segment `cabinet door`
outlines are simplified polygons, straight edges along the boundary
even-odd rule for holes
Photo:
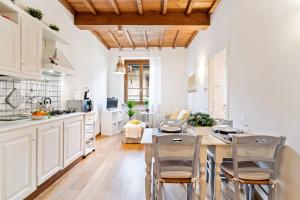
[[[19,73],[20,71],[20,29],[19,25],[15,24],[0,16],[0,69],[1,73],[0,74],[7,75],[12,75],[9,73]]]
[[[77,117],[75,118],[69,119],[64,121],[64,167],[68,166],[70,164],[82,155],[82,147],[83,141],[82,143],[83,137],[83,121],[82,117]]]
[[[55,122],[46,124],[39,127],[37,132],[38,142],[37,163],[38,161],[37,168],[37,174],[38,172],[37,180],[37,184],[40,185],[52,176],[62,169],[63,161],[63,126],[62,122]]]
[[[40,77],[41,75],[42,63],[42,28],[34,18],[27,16],[22,16],[21,19],[21,71],[23,75],[26,75],[36,77]]]
[[[0,135],[0,199],[7,200],[12,200],[23,199],[31,193],[36,189],[36,128],[24,128],[22,129],[1,134]]]

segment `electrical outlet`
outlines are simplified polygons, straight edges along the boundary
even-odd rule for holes
[[[250,124],[249,120],[246,119],[245,116],[242,116],[241,121],[241,125],[242,129],[246,131],[250,131]]]

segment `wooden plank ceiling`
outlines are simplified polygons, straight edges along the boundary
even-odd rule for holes
[[[167,47],[183,47],[187,48],[199,31],[207,29],[210,24],[210,16],[221,0],[59,0],[74,16],[74,23],[81,29],[86,30],[90,30],[108,49],[113,48],[149,48],[156,47],[160,48]]]

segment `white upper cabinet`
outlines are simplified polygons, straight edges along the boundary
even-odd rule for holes
[[[83,151],[83,119],[81,115],[80,117],[76,117],[68,119],[64,121],[64,167],[68,166],[70,164],[82,155]]]
[[[18,200],[23,199],[26,197],[36,189],[36,129],[32,127],[28,128],[25,128],[0,134],[0,197],[1,200]]]
[[[12,75],[13,76],[20,72],[20,28],[19,24],[13,22],[5,18],[0,15],[0,74],[8,75]]]
[[[28,76],[33,78],[37,77],[37,78],[41,76],[42,68],[42,28],[40,22],[30,16],[21,15],[21,71],[22,75]]]
[[[63,124],[61,120],[56,122],[48,123],[38,127],[37,135],[38,141],[37,150],[38,148],[37,155],[37,161],[38,159],[37,168],[37,184],[40,185],[63,168]]]

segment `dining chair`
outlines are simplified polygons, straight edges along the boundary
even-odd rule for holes
[[[235,200],[240,200],[240,195],[239,190],[240,184],[245,184],[248,188],[246,191],[247,198],[253,199],[253,193],[251,190],[253,189],[253,185],[268,185],[269,190],[268,193],[268,199],[275,200],[275,191],[278,181],[279,163],[280,155],[284,145],[286,138],[284,137],[278,137],[259,135],[244,136],[240,135],[234,135],[233,138],[232,148],[233,158],[233,162],[226,162],[221,165],[221,169],[223,173],[228,179],[234,183],[235,189]]]
[[[195,190],[196,184],[199,180],[198,172],[199,158],[199,154],[202,137],[198,135],[180,134],[168,134],[166,135],[152,136],[153,143],[154,159],[153,184],[153,199],[162,200],[163,198],[162,189],[164,183],[168,183],[187,184],[187,200],[195,200]]]

